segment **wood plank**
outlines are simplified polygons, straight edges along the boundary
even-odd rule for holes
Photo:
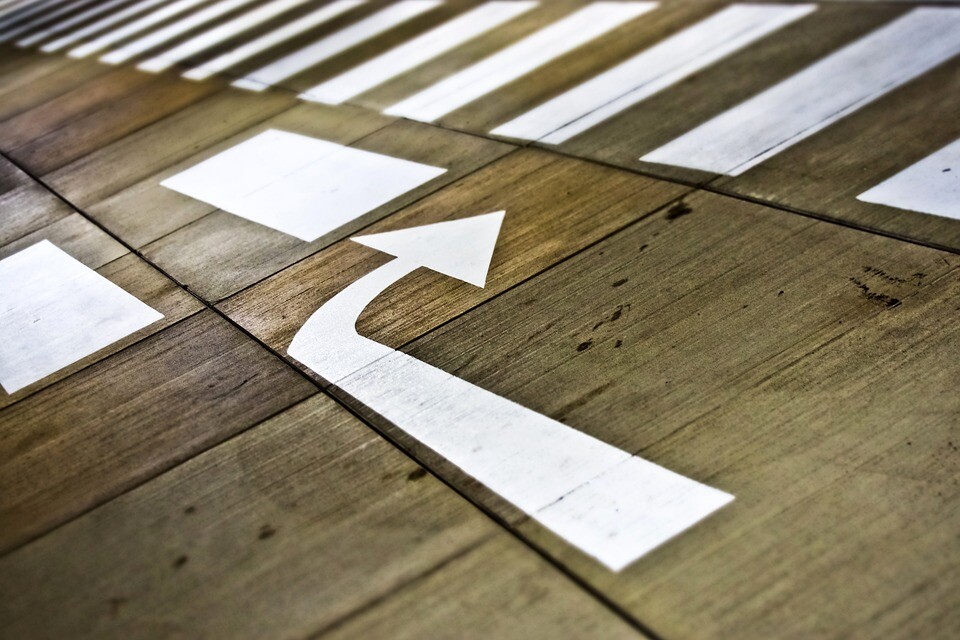
[[[190,636],[244,638],[303,638],[346,621],[339,634],[358,628],[366,630],[350,637],[380,637],[384,616],[402,608],[403,618],[393,620],[404,638],[420,629],[435,637],[462,637],[490,631],[503,638],[549,638],[573,629],[611,638],[639,637],[634,631],[426,472],[325,396],[315,396],[0,560],[0,628],[4,635],[90,638]]]
[[[107,142],[90,153],[42,177],[45,182],[75,205],[85,211],[97,202],[194,154],[200,149],[213,145],[287,109],[296,102],[290,95],[250,96],[242,92],[224,91],[215,94],[113,142]]]
[[[450,565],[404,587],[384,602],[357,615],[314,637],[327,639],[370,638],[416,639],[421,638],[543,638],[645,638],[644,634],[609,616],[599,616],[583,602],[586,592],[559,582],[545,565],[513,540],[501,536],[464,555],[451,561]],[[509,571],[498,570],[503,566],[510,567]]]
[[[574,155],[641,171],[648,174],[693,183],[704,182],[713,178],[714,174],[687,168],[643,162],[639,158],[799,71],[832,52],[902,14],[905,7],[890,4],[874,5],[821,4],[815,12],[692,76],[637,104],[578,136],[556,146],[544,145]],[[669,34],[692,25],[700,15],[678,9],[676,14],[663,14],[663,23],[653,25],[643,41],[652,44]],[[662,8],[646,16],[653,20]]]
[[[406,351],[419,359],[672,470],[734,494],[736,501],[618,574],[609,571],[477,486],[388,423],[379,425],[442,476],[519,527],[524,534],[663,637],[808,637],[826,634],[853,635],[865,629],[884,637],[940,637],[959,622],[951,608],[937,604],[957,589],[957,463],[950,444],[956,440],[956,364],[941,362],[960,339],[955,310],[960,257],[708,193],[687,197],[684,208],[651,217],[413,343]],[[409,283],[400,283],[388,299],[417,298]],[[367,321],[383,329],[385,320],[371,315]]]
[[[281,94],[254,96],[239,92],[229,92],[230,100],[210,105],[210,110],[199,111],[188,119],[179,117],[177,126],[158,124],[151,134],[128,142],[96,163],[97,171],[120,158],[129,158],[130,173],[113,181],[114,185],[126,184],[135,174],[143,177],[128,187],[100,201],[87,204],[85,211],[133,246],[139,248],[175,231],[216,211],[214,206],[161,186],[162,181],[186,170],[268,129],[291,131],[344,144],[352,143],[390,124],[392,119],[351,107],[333,108],[298,105],[255,123],[246,121],[230,122],[230,126],[217,126],[237,105],[252,106],[264,99],[271,101]],[[143,148],[151,148],[154,140],[171,140],[163,154],[143,154]],[[94,167],[88,166],[79,170],[81,175],[90,173]],[[73,192],[87,201],[90,196]],[[71,175],[70,186],[77,181]],[[107,190],[98,188],[97,195]],[[185,129],[188,135],[180,136]],[[150,160],[138,160],[145,156]]]
[[[859,201],[858,195],[960,137],[960,127],[947,96],[956,95],[960,87],[960,60],[953,59],[817,134],[777,155],[739,176],[719,178],[711,184],[722,191],[740,194],[905,238],[960,251],[960,221]]]
[[[212,94],[217,88],[216,83],[188,84],[166,76],[154,76],[150,83],[122,98],[114,101],[46,134],[11,152],[10,156],[35,175],[42,175],[55,170],[124,136],[178,111],[183,108]]]
[[[3,50],[3,58],[24,61],[8,70],[0,69],[0,77],[3,81],[0,85],[0,119],[5,120],[55,98],[103,75],[109,73],[111,69],[95,63],[73,60],[59,56],[41,56],[5,46]]]
[[[128,69],[121,68],[99,76],[75,88],[0,123],[0,149],[13,156],[15,150],[59,129],[68,126],[71,122],[111,104],[136,91],[150,82],[151,78],[147,75]],[[44,78],[43,85],[51,80]]]
[[[33,233],[52,223],[70,216],[75,211],[43,186],[29,180],[21,186],[0,195],[0,213],[3,217],[0,226],[0,247]]]
[[[468,42],[422,65],[348,102],[381,111],[451,75],[565,17],[584,5],[578,0],[558,0],[541,4],[536,8],[508,22],[495,30]],[[289,85],[299,91],[303,91],[334,75],[332,71],[303,78],[303,82]]]
[[[191,317],[0,411],[0,457],[6,461],[0,470],[0,511],[4,525],[0,535],[0,552],[10,551],[254,424],[313,393],[316,388],[209,310]]]
[[[0,248],[0,260],[43,240],[48,240],[80,262],[103,276],[163,315],[162,319],[76,362],[37,382],[11,394],[0,392],[0,408],[8,406],[154,334],[201,310],[202,304],[109,236],[79,214],[74,213],[47,225]]]
[[[357,323],[361,334],[396,347],[455,317],[682,195],[686,189],[624,172],[532,150],[520,150],[364,230],[371,233],[426,224],[500,210],[508,210],[486,287],[482,289],[422,269],[404,282],[410,295],[401,297],[387,296],[373,302]],[[345,239],[221,303],[220,308],[251,333],[276,350],[284,353],[296,331],[321,304],[352,282],[386,261],[389,257]]]
[[[144,254],[173,277],[206,300],[219,301],[304,258],[353,232],[505,155],[513,148],[504,144],[406,121],[399,121],[350,145],[361,149],[447,169],[444,174],[309,243],[219,210],[192,223],[144,247]],[[304,130],[298,126],[284,129],[296,133]]]

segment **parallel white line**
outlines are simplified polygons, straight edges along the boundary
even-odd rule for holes
[[[641,158],[642,161],[679,166],[736,176],[870,103],[960,52],[960,8],[919,8],[841,49],[773,87],[718,116]]]
[[[97,21],[61,37],[42,46],[40,50],[47,53],[58,51],[76,42],[106,29],[129,18],[144,12],[168,0],[142,0],[117,13],[109,15]]]
[[[19,25],[21,21],[35,16],[45,10],[65,2],[67,0],[41,0],[31,5],[27,4],[17,7],[8,14],[0,18],[0,28],[5,29]]]
[[[296,7],[305,4],[311,0],[276,0],[239,16],[219,26],[204,32],[139,64],[138,69],[149,72],[159,72],[197,53],[206,50]]]
[[[144,52],[159,46],[197,27],[212,21],[221,16],[249,4],[256,0],[221,0],[162,28],[151,32],[116,49],[101,57],[100,61],[109,64],[117,64],[122,63]]]
[[[64,5],[49,11],[45,11],[29,20],[25,22],[19,22],[5,29],[0,30],[0,42],[5,42],[16,38],[23,34],[33,30],[42,25],[48,22],[77,9],[92,1],[90,0],[75,0]]]
[[[538,140],[551,144],[560,144],[743,48],[763,37],[815,11],[817,5],[776,5],[738,4],[729,7],[647,49],[613,68],[494,129],[492,134],[526,140]]]
[[[27,37],[23,38],[16,42],[17,46],[22,48],[29,47],[63,32],[78,24],[82,23],[90,19],[108,12],[114,8],[130,1],[128,0],[111,0],[105,3],[98,3],[87,9],[66,20],[57,22]]]
[[[69,51],[68,55],[73,58],[82,58],[105,49],[118,42],[136,34],[205,2],[207,0],[177,0],[177,1],[112,31],[108,32],[93,40]]]
[[[534,8],[539,3],[535,1],[496,1],[483,4],[367,62],[304,92],[300,97],[305,100],[333,104],[339,104],[443,54]]]
[[[442,0],[403,0],[382,10],[367,18],[269,64],[232,83],[234,87],[255,91],[262,91],[287,79],[362,42],[370,39],[413,18],[442,4]]]
[[[426,122],[431,122],[507,84],[656,7],[656,2],[596,2],[585,7],[463,70],[386,109],[384,113]]]
[[[263,52],[363,4],[366,0],[337,0],[296,20],[212,59],[184,73],[182,77],[191,80],[203,80],[228,69]]]
[[[957,140],[858,196],[857,200],[903,209],[931,214],[960,220],[960,140]]]

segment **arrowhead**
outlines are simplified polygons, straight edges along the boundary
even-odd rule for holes
[[[352,238],[356,242],[441,273],[462,280],[480,287],[484,286],[505,211],[498,211],[493,213],[399,230]]]

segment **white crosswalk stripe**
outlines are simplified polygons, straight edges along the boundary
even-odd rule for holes
[[[166,20],[174,17],[205,2],[205,0],[177,0],[177,1],[142,17],[119,28],[108,32],[93,40],[71,50],[68,55],[74,58],[82,58],[105,49],[118,42],[148,29]]]
[[[116,13],[108,15],[99,20],[67,34],[42,46],[40,50],[47,53],[59,51],[75,43],[120,23],[129,18],[145,12],[154,7],[163,3],[168,0],[142,0]]]
[[[222,0],[194,13],[189,15],[158,30],[153,31],[114,50],[100,58],[102,62],[110,64],[118,64],[126,61],[144,52],[159,46],[201,25],[216,19],[221,16],[250,4],[253,0]]]
[[[219,26],[204,32],[139,64],[137,69],[150,72],[159,72],[195,54],[210,48],[242,33],[286,12],[305,4],[311,0],[277,0],[245,13]]]
[[[338,104],[377,86],[449,51],[534,8],[539,2],[525,1],[487,2],[451,20],[430,31],[332,79],[318,85],[301,94],[301,99],[331,104]]]
[[[815,10],[816,5],[776,5],[738,4],[725,9],[661,42],[588,81],[493,130],[492,134],[527,140],[538,140],[551,144],[560,144],[729,55]]]
[[[366,0],[337,0],[294,21],[201,64],[183,74],[184,78],[192,80],[203,80],[228,69],[326,22],[363,4]]]
[[[597,2],[584,7],[495,54],[441,81],[385,110],[385,114],[400,116],[426,122],[431,122],[507,84],[656,7],[655,2]]]
[[[66,20],[54,23],[16,42],[18,47],[29,47],[48,39],[90,19],[108,12],[115,8],[129,2],[129,0],[111,0],[105,3],[95,3],[84,11],[78,13]]]
[[[254,91],[262,91],[287,79],[362,42],[370,39],[442,4],[441,0],[402,0],[361,21],[279,59],[257,70],[234,82],[232,86]]]
[[[642,161],[680,166],[728,175],[738,175],[866,105],[960,52],[960,10],[945,8],[920,8],[913,11],[832,54],[768,90],[709,121],[641,158]]]
[[[960,220],[960,140],[957,140],[892,177],[858,196],[857,200],[903,209],[936,215]]]

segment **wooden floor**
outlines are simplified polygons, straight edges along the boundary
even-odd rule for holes
[[[388,115],[399,104],[593,4],[588,0],[549,0],[392,75],[336,105],[300,95],[483,4],[448,0],[343,46],[257,91],[231,85],[238,78],[263,78],[271,63],[319,42],[327,44],[403,2],[355,2],[301,32],[196,81],[182,75],[336,2],[304,0],[200,47],[191,40],[280,0],[180,2],[16,0],[0,4],[0,262],[46,239],[164,317],[11,394],[0,390],[0,638],[44,638],[958,638],[960,629],[960,182],[943,192],[954,218],[857,199],[862,194],[960,139],[960,28],[941,55],[827,122],[785,139],[781,150],[739,174],[640,160],[864,38],[917,16],[932,16],[904,55],[933,49],[937,28],[960,14],[949,2],[826,1],[692,71],[559,144],[490,132],[731,7],[729,1],[665,0],[509,78],[528,52],[497,71],[505,81],[435,118]],[[287,347],[308,318],[336,294],[390,259],[350,238],[499,211],[507,211],[484,288],[421,268],[374,299],[356,323],[359,334],[616,447],[734,496],[734,501],[618,572],[604,566],[339,386],[288,356]],[[272,129],[444,169],[443,173],[309,242],[160,185],[164,181]],[[84,56],[76,48],[152,14],[156,20]],[[51,52],[40,48],[125,10],[128,14]],[[157,74],[136,67],[180,45],[185,53]],[[749,145],[757,119],[736,125],[737,144]],[[132,52],[121,65],[97,59],[117,50]],[[754,7],[803,8],[786,0]],[[208,9],[210,20],[178,23]],[[860,80],[856,71],[833,94]]]

